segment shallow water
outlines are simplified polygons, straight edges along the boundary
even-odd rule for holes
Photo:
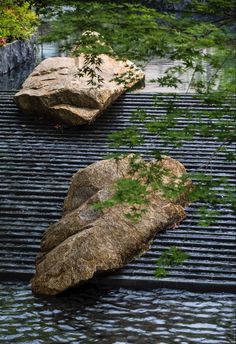
[[[27,344],[52,343],[102,343],[121,344],[135,343],[139,344],[148,343],[168,344],[173,343],[179,343],[183,344],[198,343],[215,344],[234,343],[234,331],[235,299],[232,294],[213,293],[209,294],[197,294],[188,292],[167,290],[159,290],[149,291],[121,289],[107,289],[88,286],[68,292],[60,296],[48,298],[42,298],[33,296],[28,285],[22,282],[16,283],[5,282],[0,284],[0,343],[23,343]]]

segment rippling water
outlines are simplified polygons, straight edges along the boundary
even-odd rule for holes
[[[68,292],[60,296],[48,298],[41,298],[33,296],[27,284],[23,283],[13,283],[5,282],[0,284],[0,342],[8,344],[17,343],[37,344],[42,343],[87,343],[104,343],[119,344],[134,343],[140,344],[147,343],[164,344],[179,343],[183,344],[198,343],[214,344],[235,343],[234,332],[235,328],[234,317],[235,297],[231,294],[198,294],[180,291],[161,290],[149,291],[118,289],[107,289],[88,286]]]

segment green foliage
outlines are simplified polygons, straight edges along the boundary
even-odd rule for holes
[[[147,186],[143,185],[141,185],[137,180],[122,178],[124,179],[119,179],[116,183],[116,192],[112,199],[103,202],[103,203],[105,207],[110,206],[110,202],[112,205],[126,203],[130,205],[137,204],[137,205],[144,204],[148,204],[147,195]]]
[[[130,120],[133,122],[145,122],[149,117],[148,113],[144,110],[140,108],[137,108],[132,114]]]
[[[86,31],[81,35],[80,39],[76,41],[72,51],[73,56],[78,56],[83,53],[84,55],[84,62],[83,67],[78,69],[78,76],[83,77],[87,77],[88,81],[88,85],[92,88],[100,88],[104,80],[100,74],[101,70],[100,67],[103,61],[101,55],[102,54],[111,54],[113,53],[110,47],[106,43],[103,37],[100,35],[90,31]]]
[[[100,65],[102,64],[102,60],[100,56],[99,55],[89,54],[85,54],[85,62],[83,66],[83,68],[79,68],[78,71],[78,76],[82,77],[87,75],[88,79],[88,83],[91,87],[92,88],[96,88],[100,87],[103,82],[103,78],[99,75],[100,69]]]
[[[98,55],[104,52],[122,59],[128,58],[140,64],[154,56],[163,57],[176,62],[175,66],[168,69],[162,77],[154,76],[153,81],[162,86],[177,87],[181,84],[181,74],[190,71],[192,77],[187,93],[195,91],[197,97],[202,104],[202,110],[197,112],[187,107],[178,106],[177,97],[173,93],[173,100],[168,102],[160,94],[152,100],[157,112],[163,113],[160,117],[138,108],[131,116],[128,128],[109,135],[110,144],[117,149],[125,146],[131,148],[145,143],[145,136],[141,134],[136,122],[141,122],[148,135],[157,135],[167,147],[180,147],[188,140],[205,138],[216,139],[219,144],[215,152],[201,169],[207,170],[215,154],[224,151],[226,160],[232,161],[236,155],[228,147],[235,139],[234,113],[235,103],[235,37],[233,28],[235,13],[235,3],[231,0],[193,0],[182,6],[185,10],[178,14],[162,12],[142,5],[137,1],[128,3],[122,2],[115,3],[103,1],[72,1],[66,2],[73,6],[69,12],[62,11],[59,5],[63,1],[57,1],[50,5],[50,15],[54,17],[50,34],[43,40],[52,41],[62,39],[66,41],[65,47],[69,52],[73,46],[78,47],[72,52],[78,55],[82,53],[86,54],[87,61],[86,70],[78,71],[91,77],[91,86],[96,87],[102,81],[95,78],[101,61],[96,59]],[[170,199],[178,198],[186,186],[186,175],[180,183],[170,179],[170,183],[163,185],[163,177],[169,177],[168,171],[162,170],[158,164],[144,165],[136,155],[130,162],[130,171],[133,179],[121,180],[116,186],[116,190],[112,198],[97,208],[108,207],[118,203],[127,204],[135,210],[126,216],[137,221],[145,210],[144,206],[141,213],[137,213],[138,205],[146,206],[147,193],[157,189]],[[218,204],[231,204],[235,208],[234,191],[229,182],[223,178],[219,178],[197,171],[188,176],[194,180],[194,186],[189,195],[191,201],[199,201],[203,203],[199,210],[199,221],[201,225],[210,225],[218,214]],[[165,272],[164,265],[172,266],[172,260],[177,263],[187,259],[175,248],[170,248],[161,260],[156,275],[161,277]],[[98,31],[103,44],[92,44],[78,39],[83,31]],[[116,75],[114,81],[127,85],[129,80],[133,75]],[[159,162],[163,152],[157,150],[152,152]],[[184,119],[185,123],[184,131],[179,129]],[[175,1],[175,4],[183,5],[183,1]],[[114,158],[119,159],[117,151]]]
[[[125,146],[132,147],[139,145],[141,145],[144,141],[142,136],[138,127],[134,125],[131,126],[121,131],[117,131],[113,133],[108,136],[108,140],[111,141],[111,146],[117,148],[121,146]]]
[[[208,105],[218,106],[215,110],[207,111],[201,111],[197,116],[197,122],[195,118],[196,114],[191,111],[179,109],[174,100],[165,104],[161,95],[154,98],[154,106],[158,109],[166,110],[166,114],[160,116],[150,115],[143,110],[137,109],[131,117],[131,121],[140,119],[147,131],[162,138],[163,143],[177,147],[183,145],[186,141],[198,137],[217,138],[222,144],[217,148],[212,156],[209,156],[209,160],[203,168],[207,169],[216,153],[222,151],[227,151],[227,145],[233,141],[235,133],[235,127],[233,124],[233,113],[225,117],[229,111],[230,103],[225,105],[221,103],[218,96],[215,100],[212,94],[200,99]],[[206,205],[199,208],[199,225],[211,225],[221,210],[211,208],[221,204],[231,204],[233,208],[236,212],[234,194],[234,189],[227,180],[226,178],[216,178],[211,175],[196,171],[183,176],[181,181],[176,182],[173,177],[168,184],[163,184],[163,178],[169,175],[168,171],[162,170],[158,164],[154,164],[149,166],[137,160],[130,162],[131,172],[136,173],[135,178],[139,180],[144,178],[146,183],[153,190],[159,190],[163,196],[169,199],[176,199],[186,191],[186,180],[189,178],[194,181],[194,187],[188,191],[188,197],[190,202],[202,202]],[[129,147],[140,144],[137,126],[132,126],[122,131],[115,132],[109,137],[112,141],[112,145],[118,148],[125,144]],[[182,118],[187,118],[189,122],[187,123],[184,131],[180,131],[178,124],[181,124]],[[163,154],[156,149],[151,155],[160,160]],[[231,161],[234,157],[234,153],[230,151],[225,156],[226,160]],[[142,141],[145,142],[145,136],[142,136]],[[223,190],[220,196],[219,189]],[[126,139],[124,142],[124,135]],[[135,159],[138,159],[136,155]]]
[[[174,267],[174,266],[182,264],[187,260],[188,256],[186,253],[174,246],[171,246],[162,253],[160,257],[157,261],[156,263],[157,267],[155,271],[155,276],[158,278],[165,277],[167,274],[166,268],[169,267]]]
[[[0,38],[8,38],[9,40],[22,39],[24,40],[29,38],[35,30],[37,22],[37,17],[34,11],[30,7],[30,3],[27,1],[20,1],[22,2],[11,0],[4,0],[0,2]]]
[[[179,62],[179,65],[170,68],[166,71],[164,76],[154,79],[162,86],[178,87],[181,82],[180,75],[190,69],[194,72],[190,88],[196,88],[198,92],[209,92],[216,87],[219,77],[219,71],[232,59],[228,72],[232,71],[233,54],[235,55],[233,31],[228,26],[234,22],[233,13],[235,9],[233,1],[212,0],[207,2],[197,1],[191,1],[185,8],[189,12],[180,12],[182,16],[158,11],[142,5],[138,2],[126,3],[122,1],[118,3],[97,1],[70,1],[65,3],[71,5],[71,9],[67,11],[62,10],[60,5],[64,1],[57,1],[50,5],[50,12],[47,8],[44,11],[46,18],[53,17],[51,33],[42,39],[47,41],[62,40],[67,43],[63,47],[69,51],[72,47],[77,46],[76,54],[87,53],[99,54],[103,52],[115,55],[123,59],[128,58],[140,63],[155,55]],[[82,40],[78,46],[78,38],[83,31],[98,32],[106,44],[93,44],[92,47]],[[127,79],[135,77],[131,75],[116,76],[115,80],[119,83],[127,83]],[[210,79],[204,79],[206,66],[211,67],[214,71]],[[223,8],[220,17],[212,17],[218,14],[217,8]],[[220,84],[223,85],[223,79]]]
[[[208,208],[203,206],[198,209],[198,214],[200,215],[198,223],[202,226],[207,226],[211,225],[215,223],[215,220],[218,215],[220,215],[220,211],[215,209],[209,209],[209,206]]]
[[[130,57],[132,60],[141,58],[146,60],[147,54],[155,53],[157,46],[157,37],[153,37],[152,34],[157,27],[156,18],[156,11],[147,8],[143,6],[130,4],[117,4],[108,2],[100,3],[92,1],[84,2],[80,1],[74,3],[74,10],[67,12],[61,12],[60,8],[54,7],[54,12],[57,16],[53,24],[51,34],[45,40],[57,40],[70,38],[70,42],[68,42],[68,47],[72,47],[77,39],[76,36],[85,31],[96,31],[100,33],[109,44],[116,55],[125,58]]]
[[[174,200],[172,201],[179,199],[184,192],[186,192],[186,187],[188,179],[188,174],[184,175],[180,178],[174,177],[169,169],[164,168],[161,161],[162,157],[158,155],[158,159],[149,163],[145,162],[137,153],[133,155],[129,156],[129,178],[121,178],[113,185],[113,196],[107,200],[94,205],[95,208],[101,210],[111,207],[118,204],[123,204],[131,207],[131,211],[130,211],[124,215],[133,222],[137,222],[146,211],[149,203],[149,196],[151,192],[158,191],[163,198],[163,199]]]
[[[148,195],[147,186],[142,184],[138,180],[123,178],[117,181],[114,186],[115,188],[115,192],[113,196],[109,199],[103,202],[98,203],[93,206],[96,209],[101,210],[112,207],[117,204],[126,204],[131,206],[131,211],[124,215],[133,222],[135,222],[139,220],[142,214],[146,210],[139,207],[141,205],[145,205],[147,206],[149,202],[147,197]]]

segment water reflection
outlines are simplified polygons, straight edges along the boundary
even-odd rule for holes
[[[8,73],[1,75],[0,76],[0,90],[15,90],[19,89],[24,81],[32,71],[37,63],[33,62],[31,63],[26,63],[12,70]]]
[[[0,288],[1,307],[0,318],[0,337],[6,343],[114,343],[118,344],[125,343],[156,343],[160,344],[179,343],[194,343],[221,344],[234,342],[234,296],[230,294],[197,294],[180,291],[161,290],[149,291],[138,291],[123,289],[111,290],[89,286],[74,290],[52,298],[42,298],[33,296],[29,288],[23,283],[1,283]]]

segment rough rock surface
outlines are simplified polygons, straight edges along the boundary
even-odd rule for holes
[[[100,55],[103,61],[100,67],[101,71],[99,73],[104,80],[101,87],[93,88],[88,84],[88,77],[78,75],[78,69],[81,69],[84,63],[84,56],[83,54],[78,57],[54,57],[46,59],[39,64],[25,81],[21,89],[15,96],[15,102],[24,112],[34,114],[39,116],[44,115],[54,118],[55,121],[65,123],[69,125],[78,125],[92,122],[105,109],[127,89],[132,87],[140,81],[144,79],[144,73],[139,69],[130,61],[121,61],[107,55]],[[116,74],[121,75],[132,69],[135,76],[135,80],[131,80],[125,85],[112,81]]]
[[[23,64],[27,63],[32,62],[35,60],[36,47],[34,40],[34,38],[31,39],[27,41],[18,40],[1,47],[0,48],[0,75],[3,74],[10,72],[13,69],[18,67]]]
[[[65,216],[59,221],[48,228],[42,237],[41,251],[36,262],[36,274],[31,282],[33,291],[40,294],[54,295],[90,279],[97,274],[116,270],[122,267],[146,251],[158,231],[173,226],[181,221],[185,216],[184,207],[187,203],[186,194],[176,200],[163,199],[159,191],[151,192],[149,196],[149,202],[147,210],[138,223],[132,223],[123,215],[130,209],[125,205],[116,205],[103,211],[94,210],[91,206],[92,203],[108,199],[111,193],[110,188],[114,181],[124,176],[128,177],[128,157],[118,162],[111,160],[100,161],[76,173],[73,178],[65,203]],[[182,164],[166,156],[160,164],[170,170],[173,176],[180,177],[186,172]],[[169,176],[162,182],[167,183]]]
[[[72,211],[80,206],[98,191],[109,186],[113,182],[127,175],[129,170],[129,158],[123,158],[125,159],[115,161],[114,159],[98,161],[97,163],[89,165],[87,168],[79,170],[72,178],[70,188],[67,196],[64,202],[64,215]]]

